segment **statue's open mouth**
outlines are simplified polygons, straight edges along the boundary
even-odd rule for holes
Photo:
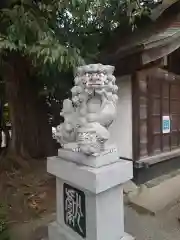
[[[99,81],[100,82],[89,82],[85,85],[93,87],[96,86],[102,86],[103,85],[104,87],[104,83]]]

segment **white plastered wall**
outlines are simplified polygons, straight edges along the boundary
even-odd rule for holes
[[[132,159],[133,153],[132,154],[133,149],[132,144],[132,96],[131,79],[131,75],[121,77],[117,77],[116,82],[119,88],[118,93],[118,97],[119,97],[118,101],[117,110],[117,115],[116,119],[113,123],[110,128],[111,138],[110,142],[116,144],[118,148],[119,154],[119,156],[128,158]]]

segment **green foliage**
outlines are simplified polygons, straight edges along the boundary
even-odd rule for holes
[[[136,18],[140,17],[148,11],[146,5],[142,5],[140,0],[72,0],[68,1],[60,0],[9,0],[0,10],[0,51],[1,55],[14,51],[20,52],[22,55],[29,56],[34,66],[40,66],[41,69],[48,71],[50,65],[55,64],[59,71],[67,69],[72,69],[78,65],[82,64],[89,59],[95,59],[97,54],[106,34],[110,34],[112,30],[119,26],[124,18],[127,18],[131,24],[134,24]]]
[[[73,77],[72,76],[74,68],[82,64],[97,61],[97,57],[101,51],[107,44],[115,29],[122,27],[127,28],[132,30],[136,25],[137,20],[143,16],[149,14],[149,10],[143,0],[0,0],[0,77],[4,83],[11,83],[22,80],[24,76],[28,78],[33,82],[33,87],[52,109],[52,105],[57,109],[54,103],[62,104],[62,99],[68,96]],[[8,118],[7,111],[4,115],[1,110],[1,122]],[[15,84],[16,88],[14,92],[21,96],[21,92],[19,92],[18,84]],[[18,129],[21,126],[13,121],[13,127]],[[22,114],[17,111],[11,111],[11,118],[15,114]],[[3,97],[3,102],[2,107],[7,102],[7,98]],[[3,94],[1,96],[5,95],[5,84],[3,85]],[[47,113],[52,119],[52,110]],[[17,101],[12,101],[10,106],[15,105]],[[11,99],[12,94],[7,94],[8,98]],[[26,153],[26,148],[22,150]],[[18,141],[17,147],[19,144],[19,138]]]
[[[2,120],[5,125],[8,126],[6,125],[10,124],[10,123],[9,108],[7,102],[5,105],[4,103],[3,110],[3,114],[2,118],[4,118]]]
[[[58,38],[53,30],[53,28],[57,21],[52,21],[54,17],[51,13],[52,9],[50,9],[49,5],[43,4],[37,4],[32,1],[13,1],[13,4],[6,8],[1,9],[0,15],[0,19],[2,27],[0,38],[0,49],[2,54],[5,54],[10,51],[10,52],[15,51],[19,52],[23,55],[28,56],[32,59],[32,63],[36,66],[43,65],[47,63],[52,64],[58,64],[59,71],[60,70],[65,67],[73,67],[77,64],[82,64],[83,61],[76,46],[71,46],[67,43]]]
[[[0,80],[0,127],[3,128],[5,124],[6,125],[10,123],[9,109],[5,94],[5,82],[2,80]]]
[[[1,74],[3,79],[11,66],[8,57],[12,53],[17,53],[26,58],[30,63],[35,79],[39,79],[41,84],[40,91],[40,95],[45,93],[51,98],[57,98],[59,94],[64,97],[64,92],[67,92],[67,86],[71,85],[71,79],[74,68],[82,64],[96,61],[98,54],[106,43],[115,29],[122,26],[129,28],[136,25],[136,20],[150,13],[144,0],[61,0],[0,0],[0,58]],[[69,71],[71,76],[69,78]]]
[[[6,214],[5,207],[2,207],[4,206],[0,204],[0,240],[9,240],[9,236],[6,222]]]

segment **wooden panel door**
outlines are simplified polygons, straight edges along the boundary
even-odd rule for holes
[[[136,154],[135,159],[141,158],[158,154],[164,152],[179,148],[180,144],[180,76],[172,74],[160,69],[153,69],[149,70],[145,70],[137,73],[136,82],[136,89],[133,90],[138,92],[136,100],[138,102],[139,108],[136,112],[135,121],[139,123],[134,127],[138,128],[139,136],[134,138],[139,141],[139,145],[136,144]],[[163,133],[162,128],[162,124],[163,116],[169,116],[171,120],[171,128],[169,133]]]

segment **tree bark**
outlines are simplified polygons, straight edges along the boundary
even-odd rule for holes
[[[13,53],[8,58],[8,68],[7,66],[5,81],[6,79],[6,92],[9,106],[10,116],[12,127],[12,137],[10,145],[10,151],[17,156],[25,158],[41,158],[49,156],[54,154],[51,126],[48,123],[48,118],[46,106],[44,99],[40,98],[38,95],[38,88],[36,79],[32,79],[30,72],[31,67],[28,61],[23,57],[16,53]]]

